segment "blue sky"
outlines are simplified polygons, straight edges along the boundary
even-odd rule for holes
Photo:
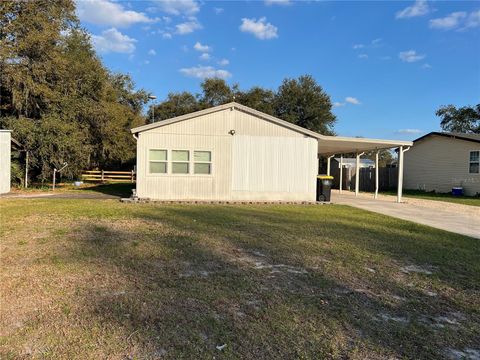
[[[83,25],[92,35],[92,41],[105,64],[112,70],[131,74],[137,86],[152,92],[161,100],[170,92],[185,91],[198,92],[203,76],[216,76],[224,78],[231,84],[238,83],[243,90],[256,85],[276,90],[283,78],[311,74],[331,97],[338,120],[335,130],[339,135],[399,139],[413,139],[427,132],[439,130],[439,120],[433,113],[442,104],[472,105],[480,102],[480,3],[456,1],[309,1],[299,2],[290,0],[248,1],[141,1],[77,0],[77,12]]]

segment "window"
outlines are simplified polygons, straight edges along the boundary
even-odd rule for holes
[[[480,151],[470,151],[469,166],[469,173],[473,174],[477,174],[480,173]]]
[[[167,172],[167,150],[149,150],[149,172],[153,174],[166,174]]]
[[[201,174],[206,175],[211,174],[211,152],[209,151],[194,151],[194,174]]]
[[[189,163],[190,159],[189,152],[188,150],[172,150],[172,173],[175,174],[189,174]]]

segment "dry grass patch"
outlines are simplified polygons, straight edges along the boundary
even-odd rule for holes
[[[149,204],[124,204],[110,200],[97,201],[56,199],[12,200],[1,199],[0,358],[122,359],[235,358],[341,358],[364,359],[452,357],[456,354],[475,354],[480,338],[480,248],[477,240],[343,206],[172,206]]]

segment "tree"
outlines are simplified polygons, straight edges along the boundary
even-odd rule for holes
[[[121,74],[112,74],[105,68],[93,49],[88,33],[81,28],[75,14],[75,6],[72,0],[40,0],[36,1],[3,2],[0,8],[0,68],[2,76],[0,87],[0,125],[14,130],[14,136],[30,151],[30,174],[42,181],[50,178],[53,167],[57,167],[65,161],[69,163],[63,175],[74,178],[83,168],[99,166],[119,166],[132,160],[135,154],[135,143],[129,131],[130,128],[145,123],[141,112],[149,94],[142,90],[136,91],[131,77]]]
[[[205,79],[201,84],[202,92],[199,103],[203,108],[207,108],[216,106],[224,104],[233,101],[233,94],[232,90],[225,81],[225,80],[217,78],[211,78],[209,79]]]
[[[330,98],[316,82],[312,76],[308,75],[304,75],[296,79],[285,79],[279,88],[275,98],[275,114],[280,118],[300,126],[320,133],[326,135],[334,135],[333,129],[336,119],[335,115],[331,112],[332,108],[332,104]]]
[[[473,133],[480,134],[480,104],[473,106],[465,106],[457,109],[454,105],[441,106],[436,112],[436,115],[441,118],[441,126],[444,131],[460,133]]]
[[[241,104],[252,108],[259,111],[266,113],[270,115],[275,115],[274,108],[275,93],[273,91],[256,86],[245,92],[237,90],[235,93],[235,101]]]
[[[191,93],[187,92],[182,92],[180,93],[169,93],[166,100],[157,105],[154,106],[154,121],[163,120],[179,116],[199,110],[200,106],[196,98]],[[152,118],[152,108],[149,109],[147,121],[150,122]]]

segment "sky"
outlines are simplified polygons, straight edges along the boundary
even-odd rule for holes
[[[189,91],[195,93],[200,92],[200,84],[205,77],[219,77],[246,90],[254,85],[276,90],[284,78],[294,78],[304,74],[311,74],[331,98],[337,120],[335,130],[338,135],[411,140],[431,131],[440,131],[439,121],[434,112],[442,105],[466,106],[480,103],[480,1],[295,1],[291,0],[223,1],[143,1],[77,0],[77,12],[82,24],[91,34],[91,40],[106,66],[111,70],[130,74],[138,88],[143,88],[157,96],[157,101],[164,100],[169,92]]]

